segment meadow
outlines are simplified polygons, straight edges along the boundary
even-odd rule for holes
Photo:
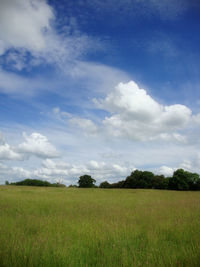
[[[87,266],[102,267],[135,266],[200,266],[200,192],[139,189],[101,189],[57,188],[10,186],[0,186],[0,266],[17,266],[21,267],[28,266],[47,266],[58,267],[62,266],[83,267]]]

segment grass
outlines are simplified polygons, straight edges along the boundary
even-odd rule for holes
[[[47,266],[58,267],[63,266],[81,267],[92,266],[96,267],[141,266],[200,266],[200,192],[185,192],[150,190],[113,189],[109,190],[103,189],[50,188],[30,187],[0,186],[0,266],[17,266],[21,267],[28,266],[42,267]]]

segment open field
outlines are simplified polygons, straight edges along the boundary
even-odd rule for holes
[[[185,192],[152,190],[112,189],[100,189],[52,188],[30,187],[0,186],[0,266],[53,266],[92,266],[96,267],[101,266],[109,267],[126,266],[200,266],[200,192]]]

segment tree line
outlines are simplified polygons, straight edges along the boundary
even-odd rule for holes
[[[142,171],[136,170],[134,171],[124,180],[114,183],[111,184],[106,181],[101,183],[99,187],[102,188],[135,188],[152,189],[185,190],[200,190],[200,178],[199,174],[186,171],[183,170],[183,169],[179,169],[174,172],[172,177],[168,177],[166,178],[162,175],[154,175],[154,173],[147,171]]]
[[[172,177],[164,177],[164,175],[155,175],[153,172],[136,170],[131,173],[126,179],[115,183],[110,183],[107,181],[102,182],[99,186],[95,186],[96,180],[89,175],[80,176],[78,181],[78,185],[71,185],[68,187],[90,188],[94,187],[105,188],[117,188],[150,189],[154,189],[177,190],[200,190],[200,175],[196,173],[189,172],[182,169],[178,169],[174,172]],[[34,186],[59,187],[65,187],[65,184],[55,183],[51,183],[47,181],[40,180],[34,179],[25,179],[25,180],[17,182],[10,183],[6,180],[5,185]]]
[[[65,185],[60,183],[49,183],[51,182],[35,179],[24,179],[26,180],[21,180],[23,181],[9,183],[7,180],[5,183],[6,185],[10,185],[25,186],[37,186],[54,187],[65,187]]]
[[[200,190],[200,178],[199,174],[186,171],[182,169],[178,169],[174,172],[172,177],[164,177],[164,175],[155,175],[153,172],[136,170],[131,173],[126,179],[115,183],[110,183],[107,181],[100,183],[99,188],[131,188],[138,189],[136,188],[147,189],[154,189],[177,190]],[[95,187],[95,181],[92,177],[88,175],[80,176],[78,183],[80,187]]]

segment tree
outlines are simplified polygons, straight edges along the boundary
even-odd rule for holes
[[[131,173],[131,175],[126,178],[124,186],[126,188],[136,188],[140,187],[138,185],[139,180],[140,180],[142,175],[142,171],[136,170],[135,171]]]
[[[71,184],[67,187],[72,188],[77,188],[79,186]]]
[[[178,190],[198,190],[199,176],[198,174],[189,172],[182,169],[179,169],[175,171],[172,178],[170,179],[169,184],[169,189]]]
[[[111,186],[107,181],[103,181],[105,182],[100,183],[99,188],[110,188]]]
[[[88,188],[95,187],[94,183],[97,181],[94,179],[89,175],[84,175],[79,177],[79,182],[78,180],[79,187],[84,188]]]
[[[23,186],[38,186],[53,187],[65,187],[65,185],[64,184],[56,183],[51,184],[50,182],[36,179],[26,179],[18,182],[10,183],[10,185]]]
[[[110,184],[110,188],[124,188],[125,182],[124,180],[120,181],[119,181],[115,183]]]
[[[169,178],[165,178],[164,175],[155,175],[152,182],[152,188],[155,189],[168,189]]]
[[[5,183],[5,185],[9,185],[9,181],[6,180]]]
[[[47,181],[40,180],[36,179],[26,179],[21,181],[13,183],[12,183],[13,185],[26,186],[52,186],[50,185],[52,184]]]
[[[152,172],[148,171],[143,171],[142,174],[142,176],[138,184],[139,184],[139,188],[153,188],[153,186],[154,174]]]
[[[135,171],[131,173],[131,175],[126,178],[124,186],[126,188],[153,188],[154,173],[147,171],[143,171],[135,170]]]

